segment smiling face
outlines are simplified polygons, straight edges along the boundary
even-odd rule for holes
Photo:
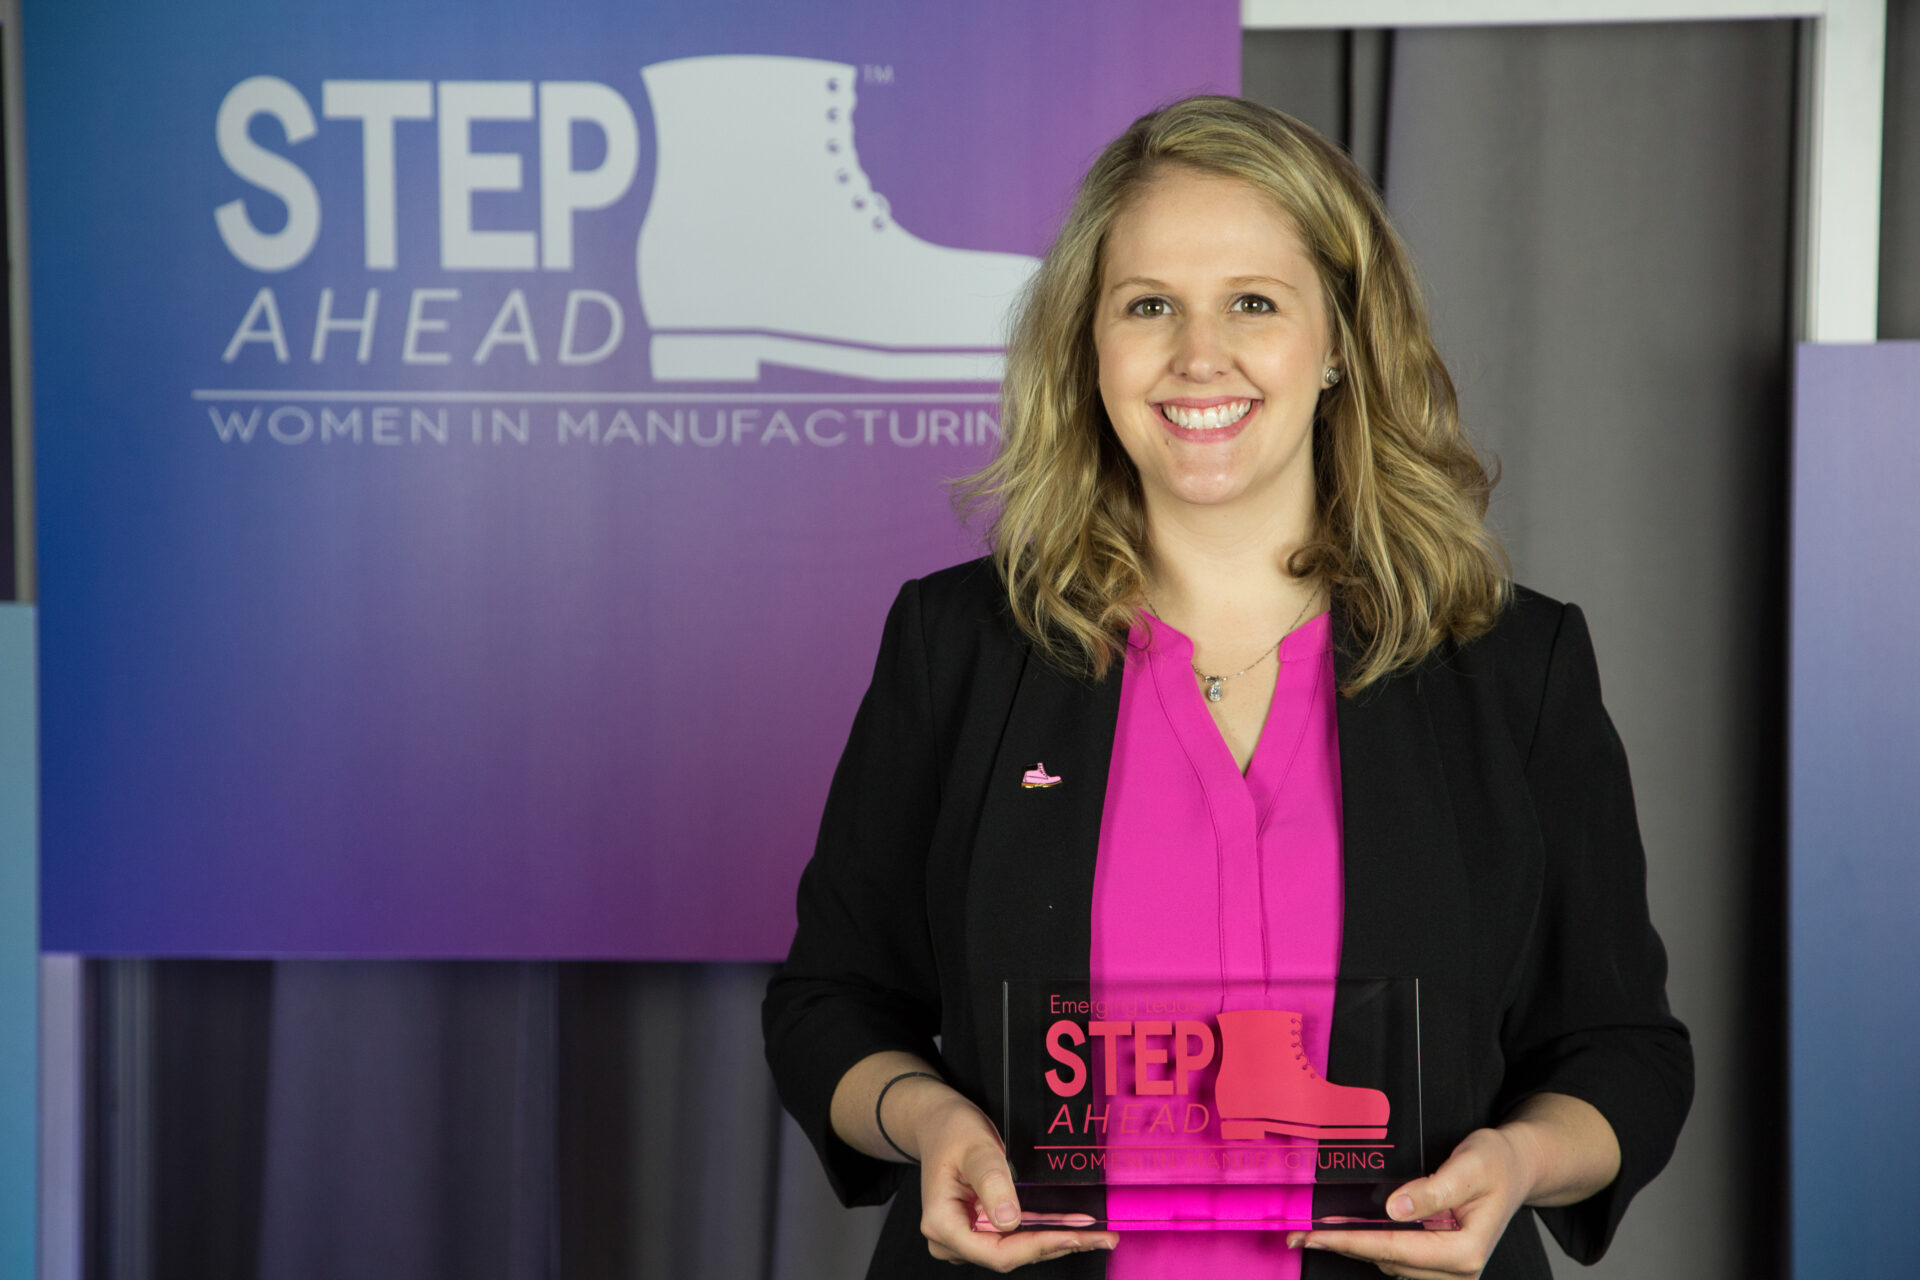
[[[1157,176],[1115,220],[1107,236],[1093,324],[1101,396],[1119,440],[1140,474],[1150,521],[1210,512],[1299,525],[1293,536],[1304,537],[1311,526],[1314,499],[1312,423],[1326,368],[1338,365],[1321,285],[1305,245],[1273,201],[1244,181],[1173,168]]]

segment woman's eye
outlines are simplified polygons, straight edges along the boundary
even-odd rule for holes
[[[1129,307],[1129,314],[1146,317],[1159,317],[1168,314],[1170,309],[1168,304],[1163,298],[1151,297],[1138,300]]]
[[[1239,312],[1251,314],[1272,314],[1276,309],[1274,305],[1269,299],[1255,295],[1247,295],[1236,299],[1233,305],[1233,309]]]

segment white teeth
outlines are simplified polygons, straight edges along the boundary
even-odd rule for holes
[[[1249,412],[1253,404],[1252,400],[1234,400],[1221,405],[1198,410],[1170,404],[1161,405],[1162,412],[1168,420],[1185,429],[1192,430],[1211,430],[1233,425]]]

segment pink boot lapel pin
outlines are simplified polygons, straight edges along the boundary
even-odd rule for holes
[[[1026,771],[1022,778],[1022,787],[1028,789],[1058,786],[1062,780],[1060,776],[1048,774],[1043,762],[1038,762],[1035,768]]]

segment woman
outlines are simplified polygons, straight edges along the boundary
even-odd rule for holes
[[[1192,98],[1141,119],[1097,159],[1030,291],[1008,352],[1002,452],[971,490],[993,513],[991,558],[907,584],[896,603],[799,892],[799,933],[765,1005],[768,1052],[780,1090],[848,1204],[894,1198],[872,1274],[944,1274],[935,1261],[1121,1276],[1223,1274],[1548,1277],[1529,1206],[1578,1260],[1600,1255],[1628,1201],[1667,1159],[1691,1098],[1691,1050],[1664,997],[1665,954],[1651,926],[1625,757],[1604,711],[1582,614],[1508,582],[1504,557],[1481,523],[1492,482],[1459,431],[1451,382],[1433,349],[1409,263],[1368,182],[1336,148],[1285,116],[1232,98]],[[998,1135],[1000,982],[1056,974],[1101,981],[1152,975],[1199,951],[1220,954],[1223,978],[1413,975],[1421,980],[1427,1142],[1439,1166],[1389,1199],[1395,1218],[1456,1214],[1459,1232],[975,1232],[976,1206],[1004,1229],[1020,1216]]]

